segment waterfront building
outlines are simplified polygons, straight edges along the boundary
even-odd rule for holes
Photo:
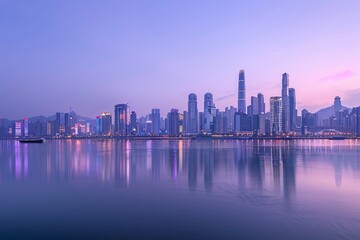
[[[240,70],[239,74],[238,89],[238,111],[246,113],[246,96],[245,79],[245,75],[244,70]]]
[[[282,76],[282,93],[281,97],[282,105],[282,131],[286,133],[290,131],[290,114],[289,97],[288,93],[289,91],[288,86],[289,88],[289,74],[285,73]]]
[[[283,106],[282,102],[282,98],[278,96],[274,97],[271,97],[270,100],[270,124],[271,132],[274,136],[275,135],[279,134],[282,130],[282,116],[283,118],[282,110],[282,106]]]
[[[151,110],[150,118],[151,124],[151,134],[156,135],[158,135],[160,132],[160,109],[156,108],[155,108]]]
[[[196,94],[192,93],[190,93],[188,97],[188,111],[186,119],[187,119],[186,129],[188,133],[193,134],[197,134],[199,131],[199,116],[197,104],[197,98]]]
[[[265,104],[264,97],[262,93],[258,93],[257,97],[258,103],[258,114],[266,113],[265,112]]]
[[[112,117],[110,112],[103,112],[101,115],[101,135],[106,136],[110,136],[112,132]]]
[[[289,91],[289,107],[290,125],[290,131],[295,131],[297,127],[297,116],[296,101],[296,97],[295,90],[294,88],[290,88]]]
[[[167,115],[168,127],[167,125],[168,135],[171,136],[178,136],[180,132],[179,131],[179,114],[178,109],[171,109],[171,110]]]
[[[128,136],[129,134],[130,117],[129,106],[126,104],[119,104],[115,105],[114,115],[115,125],[114,133],[115,135],[124,136]]]

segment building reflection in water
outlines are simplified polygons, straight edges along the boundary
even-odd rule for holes
[[[225,186],[237,186],[237,191],[242,192],[250,191],[257,194],[271,194],[275,196],[282,196],[285,203],[292,203],[295,199],[297,186],[299,179],[303,182],[305,178],[316,180],[316,176],[307,175],[314,165],[332,177],[328,184],[340,188],[346,185],[344,180],[355,176],[360,179],[359,142],[350,145],[332,145],[327,141],[267,141],[263,140],[245,141],[200,141],[186,140],[178,141],[170,140],[166,141],[92,140],[57,140],[47,142],[43,144],[21,144],[16,141],[0,141],[0,179],[2,183],[13,180],[70,181],[93,181],[112,184],[122,187],[130,187],[142,182],[149,184],[158,184],[162,182],[174,182],[190,191],[213,191],[216,185],[231,184]]]

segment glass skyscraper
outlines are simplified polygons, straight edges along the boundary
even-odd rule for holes
[[[238,111],[240,111],[246,113],[246,97],[245,80],[245,75],[244,70],[240,70],[239,74],[238,91]]]

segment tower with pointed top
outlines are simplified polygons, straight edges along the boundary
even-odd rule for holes
[[[239,74],[238,91],[238,111],[246,113],[246,97],[245,80],[245,75],[244,70],[240,70]]]

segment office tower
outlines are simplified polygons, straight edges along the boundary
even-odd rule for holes
[[[288,132],[290,131],[290,113],[289,98],[288,94],[289,80],[289,75],[286,73],[285,72],[282,76],[282,94],[281,98],[282,104],[282,129],[279,131]]]
[[[338,96],[336,96],[334,100],[334,114],[335,114],[340,111],[342,106],[341,102],[341,98]]]
[[[356,117],[355,120],[355,125],[356,135],[359,136],[360,136],[360,107],[356,107],[358,108],[355,108],[355,114],[356,112],[355,117]]]
[[[150,119],[152,125],[151,126],[151,134],[156,135],[158,135],[160,132],[160,109],[156,108],[155,108],[151,110]]]
[[[130,131],[131,135],[137,135],[138,133],[137,118],[136,112],[134,111],[132,111],[130,115]]]
[[[54,130],[55,132],[53,133],[57,134],[60,134],[61,116],[61,113],[58,112],[57,111],[55,120],[54,125]]]
[[[171,109],[171,111],[167,114],[168,128],[168,132],[169,136],[178,136],[179,134],[179,116],[178,109]]]
[[[21,134],[25,137],[28,137],[29,135],[29,122],[28,118],[24,118],[23,121],[23,134]]]
[[[239,111],[235,113],[234,118],[234,132],[237,133],[243,132],[248,130],[247,127],[247,121],[248,117],[247,114],[242,111]]]
[[[21,137],[22,135],[22,122],[20,121],[16,121],[14,124],[14,131],[13,131],[15,135],[15,137]]]
[[[115,122],[115,128],[114,133],[115,135],[124,136],[128,136],[129,132],[129,118],[130,113],[129,112],[129,108],[127,104],[118,104],[116,105],[115,106],[114,114]]]
[[[102,133],[102,128],[101,130],[102,124],[102,120],[101,116],[96,116],[96,127],[95,131],[97,135],[101,135]]]
[[[242,112],[246,113],[246,97],[245,80],[245,75],[244,70],[240,70],[239,75],[238,92],[238,111],[242,111]]]
[[[71,131],[70,120],[70,115],[69,113],[65,113],[64,116],[64,131],[65,135],[70,135]]]
[[[234,130],[234,118],[235,112],[238,110],[232,106],[228,107],[226,107],[225,110],[225,114],[227,121],[227,131],[225,132],[233,132]]]
[[[47,121],[46,126],[46,135],[50,136],[52,133],[52,122],[51,121]]]
[[[251,97],[251,101],[250,114],[248,111],[248,115],[253,116],[253,115],[257,115],[259,112],[259,108],[258,110],[259,105],[258,98],[253,96]]]
[[[200,132],[204,132],[205,131],[204,128],[204,123],[205,121],[204,114],[203,112],[199,112],[199,130]]]
[[[266,127],[265,125],[266,121],[265,117],[265,113],[261,113],[259,114],[258,115],[258,134],[261,135],[265,135],[266,131]]]
[[[289,91],[289,98],[290,116],[290,131],[295,131],[297,126],[296,121],[297,123],[297,116],[296,101],[296,97],[295,90],[294,88],[290,88]]]
[[[262,93],[258,93],[257,97],[258,99],[258,114],[265,113],[265,104],[264,97]]]
[[[216,111],[215,105],[213,102],[213,95],[210,93],[206,93],[204,96],[204,121],[203,125],[204,129],[203,130],[207,132],[210,132],[212,128],[213,120],[214,115],[215,117]]]
[[[101,134],[104,136],[110,136],[112,131],[112,117],[110,112],[103,112],[101,115]]]
[[[301,130],[303,135],[305,135],[310,131],[315,131],[317,130],[317,126],[318,118],[317,114],[310,113],[310,112],[305,109],[303,109],[302,112],[302,125]]]
[[[184,115],[183,113],[179,113],[179,132],[181,135],[184,131]]]
[[[182,125],[183,127],[182,132],[184,133],[188,133],[188,113],[187,111],[183,111],[183,115],[182,113],[183,117]]]
[[[198,132],[199,126],[198,117],[199,117],[197,105],[197,98],[196,94],[192,93],[188,95],[188,105],[187,128],[187,132],[191,134],[197,134]]]
[[[270,100],[270,123],[271,133],[274,135],[278,134],[281,132],[282,128],[282,115],[283,117],[282,110],[282,106],[283,106],[281,97],[271,97]]]

